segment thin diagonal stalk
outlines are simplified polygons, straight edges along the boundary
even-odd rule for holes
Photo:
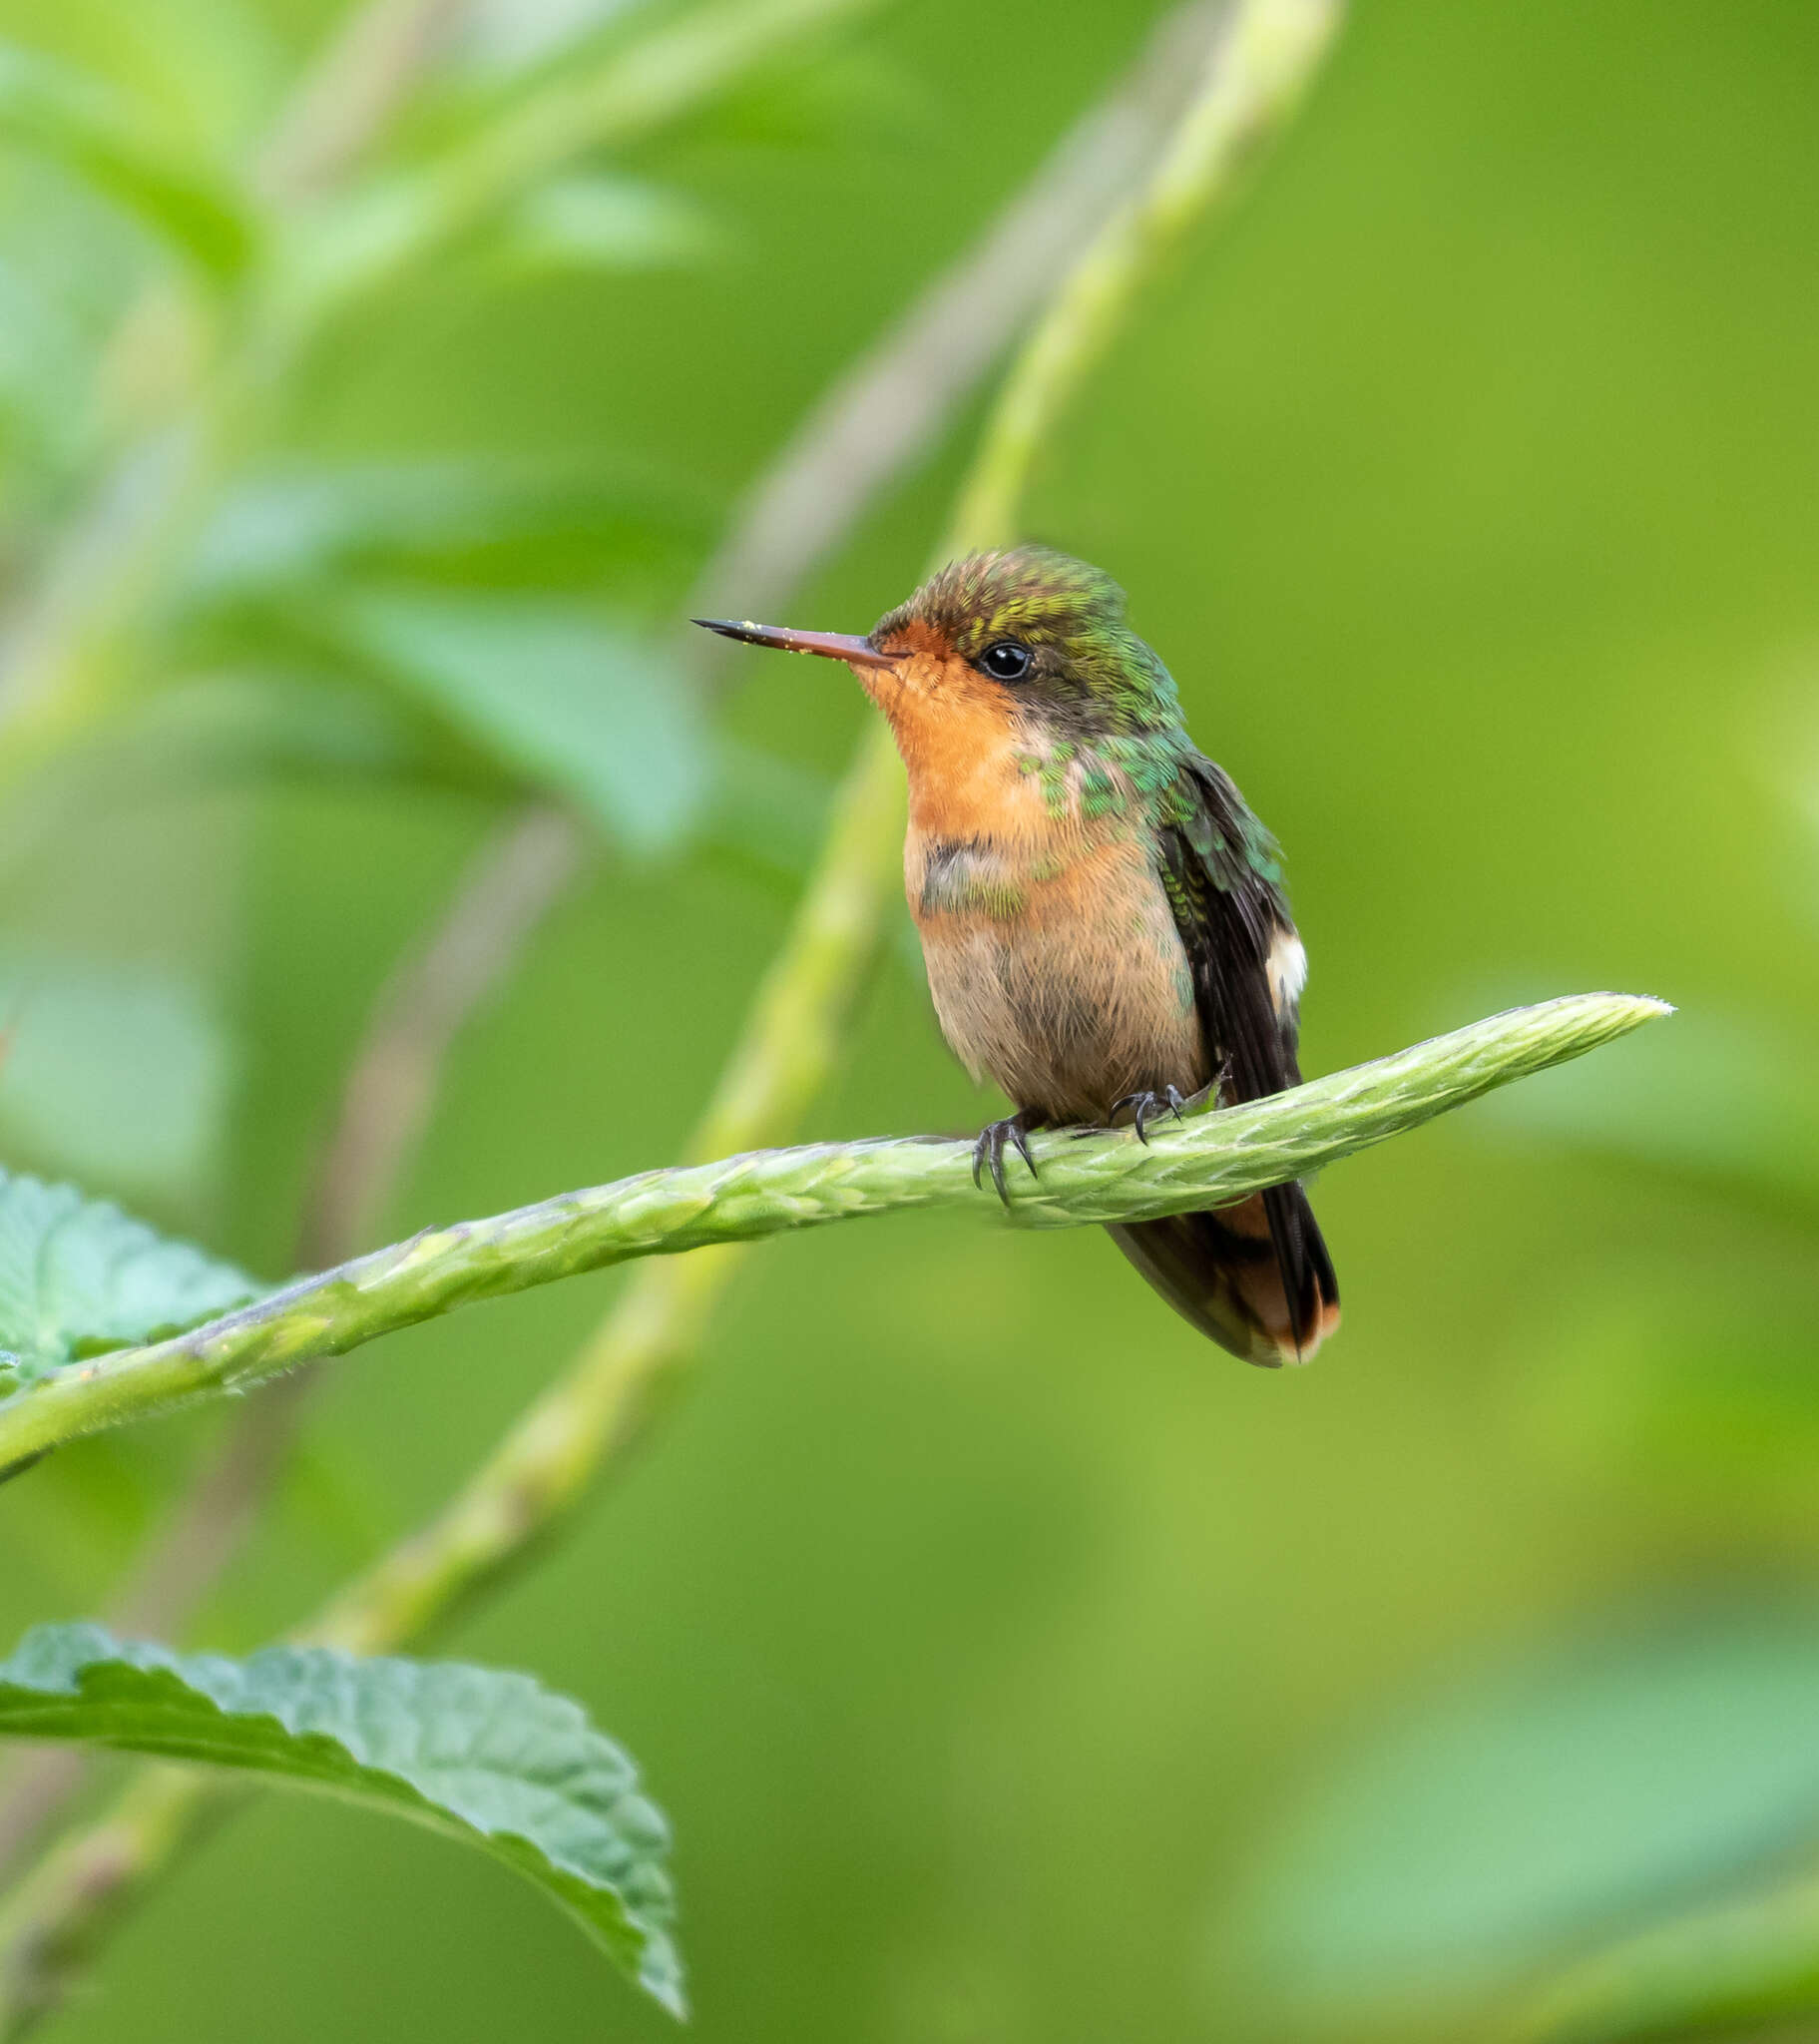
[[[1245,163],[1296,107],[1341,19],[1344,0],[1274,0],[1236,7],[1164,156],[1141,191],[1096,237],[1070,274],[1062,296],[1019,359],[987,426],[980,454],[955,516],[956,531],[974,545],[1016,528],[1018,507],[1056,416],[1105,356],[1126,323],[1133,299],[1159,264],[1180,248],[1189,230],[1235,190]]]
[[[691,615],[773,616],[856,525],[870,503],[916,460],[932,453],[951,414],[994,360],[1135,189],[1167,139],[1230,12],[1233,0],[1189,0],[1161,21],[1126,83],[1080,119],[1032,180],[951,269],[936,279],[891,329],[830,388],[752,489],[726,539],[699,572],[684,608]],[[680,650],[701,666],[735,658],[727,642],[689,630]],[[972,520],[974,531],[1011,530],[1013,519]]]
[[[739,1252],[726,1248],[645,1266],[593,1340],[434,1521],[338,1596],[305,1635],[373,1648],[399,1644],[458,1604],[596,1485],[661,1390],[679,1378],[729,1278]],[[776,1140],[823,1079],[853,994],[865,976],[895,868],[901,780],[882,732],[873,732],[847,774],[824,857],[708,1115],[709,1129],[755,1126],[747,1141]],[[52,2006],[143,1885],[209,1820],[215,1794],[208,1783],[155,1773],[138,1779],[98,1826],[60,1845],[18,1889],[0,1919],[0,2038],[18,2037]],[[956,520],[948,547],[1000,543],[1014,538],[1022,475],[1090,366],[1090,356],[1070,350],[1066,373],[1042,378],[1050,413],[1034,434],[994,435],[974,472],[970,506],[990,481],[1003,523],[988,525],[976,510]],[[1295,29],[1306,69],[1315,67],[1339,10],[1307,0],[1242,0],[1219,59],[1203,75],[1197,102],[1222,89],[1222,62],[1252,50],[1274,30]],[[1201,203],[1214,201],[1237,160],[1200,151]],[[1065,283],[1032,343],[1033,356],[1054,326],[1083,313]],[[1253,78],[1278,114],[1291,103],[1278,71]],[[1100,295],[1094,345],[1103,353],[1118,328]],[[1148,262],[1124,265],[1128,314]],[[1161,252],[1150,237],[1147,262]]]
[[[700,574],[687,611],[729,607],[753,614],[787,600],[915,458],[933,446],[954,409],[1149,164],[1169,133],[1232,0],[1188,0],[1161,21],[1128,79],[1084,115],[984,233],[838,380],[769,465]],[[428,1111],[446,1052],[479,999],[510,967],[585,856],[586,830],[565,809],[533,801],[485,847],[463,876],[435,929],[383,991],[353,1063],[305,1211],[292,1268],[317,1271],[351,1256],[369,1237]],[[285,1465],[314,1377],[304,1371],[273,1386],[229,1424],[212,1459],[142,1555],[107,1619],[122,1636],[176,1637],[234,1558]],[[380,0],[351,20],[299,90],[261,158],[260,184],[279,203],[321,190],[367,148],[450,20],[450,0]],[[82,1781],[84,1758],[75,1752],[29,1756],[0,1778],[0,1874],[41,1834]],[[690,630],[679,642],[683,660],[702,665],[724,646]]]

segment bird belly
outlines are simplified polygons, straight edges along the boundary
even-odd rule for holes
[[[1094,1122],[1128,1094],[1176,1087],[1191,1093],[1209,1077],[1187,961],[1162,886],[1140,840],[1133,834],[1063,856],[1054,848],[987,840],[911,845],[908,874],[937,1016],[947,1042],[976,1078],[990,1076],[1021,1109],[1055,1122]]]

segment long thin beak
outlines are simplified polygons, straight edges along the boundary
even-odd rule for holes
[[[857,666],[890,667],[896,664],[895,658],[880,651],[865,637],[770,628],[753,623],[697,618],[691,622],[722,636],[756,646],[835,659]]]

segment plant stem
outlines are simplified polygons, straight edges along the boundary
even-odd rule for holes
[[[1187,0],[1162,20],[1126,81],[1086,112],[977,241],[927,286],[903,318],[841,376],[768,466],[699,576],[685,611],[731,608],[753,614],[784,603],[941,430],[953,410],[1135,183],[1169,136],[1231,0]],[[480,850],[431,931],[400,964],[376,1001],[305,1204],[292,1269],[315,1271],[345,1260],[370,1240],[438,1088],[446,1054],[476,1006],[522,951],[586,854],[587,832],[566,810],[532,800]],[[281,1477],[315,1379],[308,1369],[276,1383],[232,1419],[198,1478],[149,1543],[107,1616],[120,1635],[175,1638],[235,1557],[269,1490]],[[260,161],[260,187],[282,205],[347,175],[450,22],[450,0],[379,0],[352,16],[294,95]],[[0,1876],[46,1827],[83,1779],[80,1753],[32,1754],[0,1774]],[[678,641],[681,658],[698,666],[729,649],[692,629]]]
[[[0,1468],[80,1436],[251,1385],[319,1356],[343,1353],[391,1331],[472,1303],[635,1259],[710,1248],[912,1207],[996,1207],[995,1194],[974,1186],[970,1141],[889,1138],[742,1153],[663,1170],[421,1235],[351,1262],[167,1341],[69,1365],[0,1403]],[[1511,1081],[1594,1048],[1668,1011],[1648,998],[1594,993],[1508,1012],[1389,1057],[1221,1112],[1197,1115],[1139,1142],[1131,1131],[1051,1135],[1036,1142],[1037,1181],[1012,1180],[1008,1217],[1031,1228],[1136,1222],[1238,1200],[1317,1170]],[[833,1024],[868,952],[881,906],[869,873],[894,848],[895,820],[869,770],[849,786],[827,867],[795,935],[761,992],[747,1056],[730,1070],[703,1123],[711,1142],[737,1142],[768,1119],[791,1120],[816,1090],[835,1050]]]
[[[734,1248],[647,1266],[634,1278],[592,1342],[436,1519],[337,1597],[304,1636],[372,1649],[399,1645],[452,1608],[601,1480],[662,1386],[680,1376],[737,1263]],[[743,1124],[756,1132],[737,1141],[776,1141],[822,1081],[853,993],[865,976],[895,867],[902,784],[884,733],[877,729],[865,741],[843,786],[824,859],[708,1114],[702,1137]],[[131,1786],[106,1819],[62,1844],[21,1885],[0,1917],[0,2039],[16,2038],[57,2001],[133,1897],[208,1816],[220,1791],[204,1778],[164,1789],[156,1778]],[[1089,345],[1060,348],[1068,372],[1034,379],[1045,414],[1031,420],[1028,403],[1018,433],[992,429],[948,541],[953,546],[1000,543],[1014,537],[1022,486],[1037,448],[1135,303],[1137,282],[1162,250],[1145,228],[1145,260],[1123,264],[1124,302],[1097,292]],[[1011,380],[1011,394],[1033,386],[1029,363],[1055,347],[1054,329],[1084,315],[1078,293],[1064,284]],[[1240,0],[1227,48],[1250,49],[1247,36],[1281,16],[1303,18],[1311,0]],[[1270,113],[1284,114],[1294,98],[1279,74],[1265,78],[1251,68],[1252,87],[1268,82]],[[1197,188],[1202,205],[1219,196],[1216,165]],[[1201,98],[1221,90],[1216,61],[1203,78]],[[1323,48],[1323,37],[1300,43],[1310,70]],[[796,1029],[793,1039],[772,1039],[769,1025]],[[1168,217],[1183,231],[1191,212],[1177,208]],[[1105,232],[1088,256],[1106,258]],[[1128,221],[1151,219],[1140,206]]]
[[[830,388],[752,489],[725,541],[702,568],[683,607],[688,614],[774,616],[820,562],[852,531],[870,501],[936,444],[950,415],[1038,303],[1052,300],[1059,282],[1149,168],[1169,137],[1229,11],[1231,0],[1188,0],[1161,21],[1125,83],[1086,113],[975,245],[925,290],[897,323]],[[689,630],[680,649],[697,667],[737,660],[727,642]],[[1008,513],[998,526],[976,521],[974,530],[1011,533],[1016,521]]]
[[[963,546],[989,545],[1017,526],[1017,511],[1054,420],[1105,355],[1125,323],[1136,293],[1199,219],[1234,190],[1243,163],[1299,102],[1340,22],[1343,0],[1253,0],[1234,9],[1204,65],[1200,85],[1161,160],[1142,192],[1106,224],[1074,267],[1055,306],[1019,359],[989,422],[974,470],[955,515],[955,531]]]

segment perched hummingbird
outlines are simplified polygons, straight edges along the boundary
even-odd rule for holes
[[[1141,1141],[1149,1121],[1214,1083],[1226,1102],[1250,1100],[1298,1084],[1297,1028],[1306,957],[1289,916],[1277,847],[1226,774],[1191,745],[1172,679],[1154,652],[1127,626],[1124,592],[1101,570],[1044,548],[975,554],[943,568],[864,637],[773,629],[743,622],[696,620],[730,639],[844,661],[889,721],[909,778],[905,882],[943,1035],[975,1078],[991,1077],[1019,1110],[983,1130],[974,1153],[975,1180],[989,1167],[1002,1198],[1007,1143],[1036,1171],[1024,1134],[1041,1126],[1110,1126],[1128,1112]],[[1336,1275],[1302,1189],[1290,1183],[1233,1205],[1109,1230],[1132,1262],[1185,1319],[1238,1356],[1266,1366],[1307,1359],[1339,1320]]]

